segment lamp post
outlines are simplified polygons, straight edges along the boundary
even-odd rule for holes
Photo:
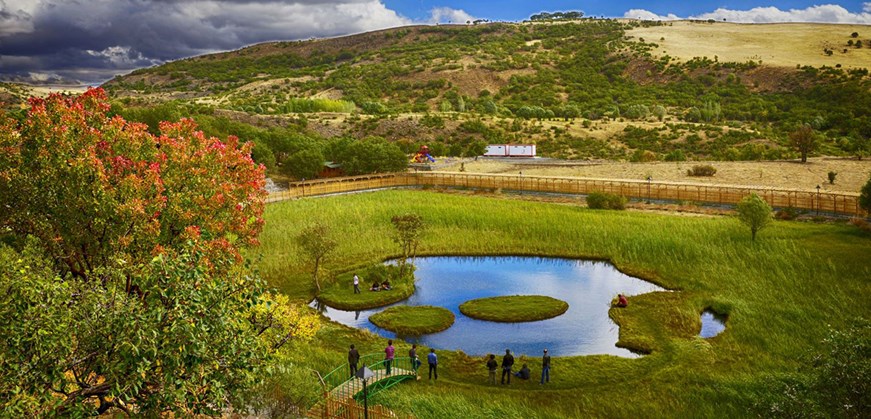
[[[363,381],[364,408],[364,419],[368,419],[368,398],[367,383],[368,379],[374,377],[375,375],[372,371],[365,366],[364,366],[358,370],[355,376]]]
[[[821,186],[819,185],[816,186],[817,194],[817,200],[816,205],[817,209],[816,214],[819,215],[820,213],[820,192]]]
[[[650,204],[650,193],[651,181],[651,177],[649,174],[646,179],[647,181],[647,204]]]

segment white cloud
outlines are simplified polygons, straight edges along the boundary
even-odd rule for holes
[[[658,15],[655,13],[642,9],[631,9],[625,13],[623,17],[628,18],[643,20],[677,20],[681,18],[673,14],[664,15]]]
[[[430,12],[431,14],[430,23],[464,23],[476,20],[477,19],[461,9],[454,9],[447,7],[441,7],[439,8],[433,8]]]
[[[831,4],[811,6],[804,9],[797,9],[781,10],[775,7],[759,7],[748,10],[733,10],[720,7],[712,12],[687,17],[687,19],[715,20],[742,23],[806,22],[867,24],[871,24],[871,2],[865,2],[863,6],[863,12],[853,13],[840,6]],[[646,20],[672,20],[680,18],[672,14],[663,16],[641,9],[633,9],[623,15],[627,18],[636,18]]]
[[[88,55],[104,59],[118,68],[133,68],[145,65],[154,65],[162,62],[159,60],[148,59],[139,52],[128,46],[111,46],[101,51],[87,50],[85,51]]]

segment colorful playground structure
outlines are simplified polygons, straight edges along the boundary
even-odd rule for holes
[[[413,157],[411,161],[413,163],[426,163],[427,161],[432,162],[437,162],[430,154],[429,147],[423,144]]]

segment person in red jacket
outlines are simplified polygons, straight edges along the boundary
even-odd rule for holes
[[[628,306],[628,301],[624,295],[622,294],[618,294],[618,298],[617,307],[624,307]]]

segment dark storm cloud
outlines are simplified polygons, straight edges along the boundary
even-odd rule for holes
[[[100,82],[114,74],[178,58],[215,51],[232,49],[259,42],[339,35],[411,23],[387,8],[379,0],[312,0],[304,1],[198,0],[0,0],[0,77],[26,77],[43,78],[50,73],[91,83]]]

